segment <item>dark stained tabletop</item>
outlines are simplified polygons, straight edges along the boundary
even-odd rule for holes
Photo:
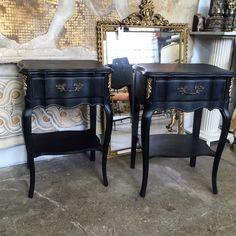
[[[169,64],[149,63],[146,63],[142,64],[134,65],[133,68],[142,72],[145,76],[152,77],[171,77],[173,80],[173,77],[191,77],[201,76],[214,77],[220,75],[220,76],[224,76],[231,77],[236,76],[236,73],[232,71],[222,69],[216,66],[215,66],[208,64],[192,64],[188,63],[184,64]]]
[[[111,72],[111,68],[105,66],[99,62],[95,60],[57,60],[52,59],[48,60],[23,60],[18,63],[18,68],[19,66],[20,71],[36,71],[40,70],[45,71],[79,71],[83,71],[100,72],[98,71],[107,72]]]

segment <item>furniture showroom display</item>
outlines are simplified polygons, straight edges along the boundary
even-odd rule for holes
[[[228,109],[229,95],[231,80],[235,73],[207,64],[157,64],[152,63],[148,64],[141,64],[134,66],[135,71],[134,88],[134,100],[133,105],[131,167],[134,168],[135,164],[136,148],[138,137],[138,129],[140,105],[143,105],[143,109],[141,125],[141,141],[143,160],[143,175],[140,196],[145,197],[148,178],[149,164],[149,159],[153,157],[190,157],[190,167],[195,167],[196,156],[204,156],[208,155],[214,157],[212,173],[212,187],[213,193],[217,194],[217,172],[221,156],[226,140],[230,123],[230,117]],[[177,134],[166,134],[150,135],[150,126],[153,113],[158,109],[164,111],[168,109],[177,109],[186,112],[190,112],[194,111],[194,121],[192,134],[183,135]],[[222,124],[221,135],[217,146],[216,151],[211,150],[204,140],[200,140],[199,135],[202,112],[203,107],[209,110],[218,109],[222,116]]]
[[[25,87],[26,91],[25,102],[25,108],[22,119],[24,136],[27,152],[28,167],[30,170],[30,178],[29,197],[33,197],[35,182],[35,171],[34,158],[41,155],[62,154],[74,153],[82,151],[91,151],[90,157],[91,161],[95,159],[95,151],[102,151],[102,172],[104,186],[108,185],[106,170],[107,154],[110,140],[112,125],[112,112],[110,104],[109,74],[111,73],[111,69],[96,61],[88,60],[23,60],[18,63],[20,73],[25,76]],[[57,105],[65,107],[73,107],[79,105],[90,105],[90,125],[89,129],[77,131],[59,131],[47,133],[32,133],[31,122],[33,109],[38,106],[46,107],[50,105]],[[99,137],[96,133],[96,105],[101,105],[106,113],[105,124],[106,129],[103,136]]]

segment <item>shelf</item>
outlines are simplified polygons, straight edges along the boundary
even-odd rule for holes
[[[93,133],[91,129],[87,130],[77,131],[61,131],[46,133],[32,133],[33,153],[36,156],[42,155],[59,154],[65,154],[91,150],[98,150],[102,151],[102,146],[98,137]]]
[[[211,31],[192,31],[188,34],[190,34],[190,36],[197,36],[208,37],[212,37],[216,38],[214,37],[230,38],[236,37],[236,32],[229,32],[215,31],[217,32]]]
[[[215,156],[215,152],[210,149],[206,142],[198,138],[193,140],[192,135],[165,134],[159,134],[157,135],[150,135],[150,149],[149,154],[150,158],[157,156],[164,157],[180,157],[203,156],[207,155],[211,156]]]

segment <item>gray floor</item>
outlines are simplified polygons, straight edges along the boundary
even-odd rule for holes
[[[129,155],[108,159],[108,173],[109,187],[103,187],[101,180],[101,162],[99,156],[95,163],[89,161],[88,156],[81,154],[55,158],[49,161],[41,161],[36,163],[36,190],[33,200],[27,197],[29,174],[25,165],[0,169],[0,235],[90,235],[99,236],[122,235],[192,235],[236,235],[236,153],[232,152],[227,144],[222,157],[218,174],[218,184],[219,194],[213,195],[211,191],[211,177],[212,157],[199,157],[195,168],[189,167],[189,159],[161,158],[155,158],[150,161],[150,169],[149,180],[146,197],[144,199],[139,196],[142,172],[142,164],[141,153],[138,153],[136,169],[129,169]]]

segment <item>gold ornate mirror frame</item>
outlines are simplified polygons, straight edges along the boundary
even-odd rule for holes
[[[119,27],[122,28],[132,27],[137,28],[155,28],[153,29],[159,28],[161,32],[166,32],[164,31],[170,32],[179,33],[180,38],[179,39],[179,47],[179,63],[187,63],[188,38],[188,24],[184,23],[171,23],[159,14],[154,14],[154,6],[153,1],[149,0],[142,0],[139,6],[139,12],[133,13],[126,18],[120,21],[118,20],[112,20],[108,21],[106,20],[102,20],[97,22],[97,46],[98,60],[102,63],[104,63],[104,52],[103,43],[106,39],[107,32],[115,32]],[[183,122],[184,120],[184,116],[183,112],[178,112],[178,133],[183,134],[184,132]],[[173,112],[171,123],[166,127],[171,130],[173,125],[174,125],[177,112]],[[111,150],[110,155],[117,155],[117,153]]]
[[[159,28],[163,30],[172,30],[175,32],[180,34],[180,42],[182,42],[179,49],[180,53],[180,59],[181,57],[180,63],[187,63],[188,35],[188,24],[184,23],[171,23],[159,14],[154,14],[154,6],[152,0],[142,0],[140,6],[139,4],[140,11],[135,13],[130,14],[129,16],[121,21],[117,20],[105,21],[97,21],[97,44],[98,60],[103,63],[104,59],[104,55],[103,42],[106,38],[106,33],[116,31],[118,27],[126,27],[147,28]]]

